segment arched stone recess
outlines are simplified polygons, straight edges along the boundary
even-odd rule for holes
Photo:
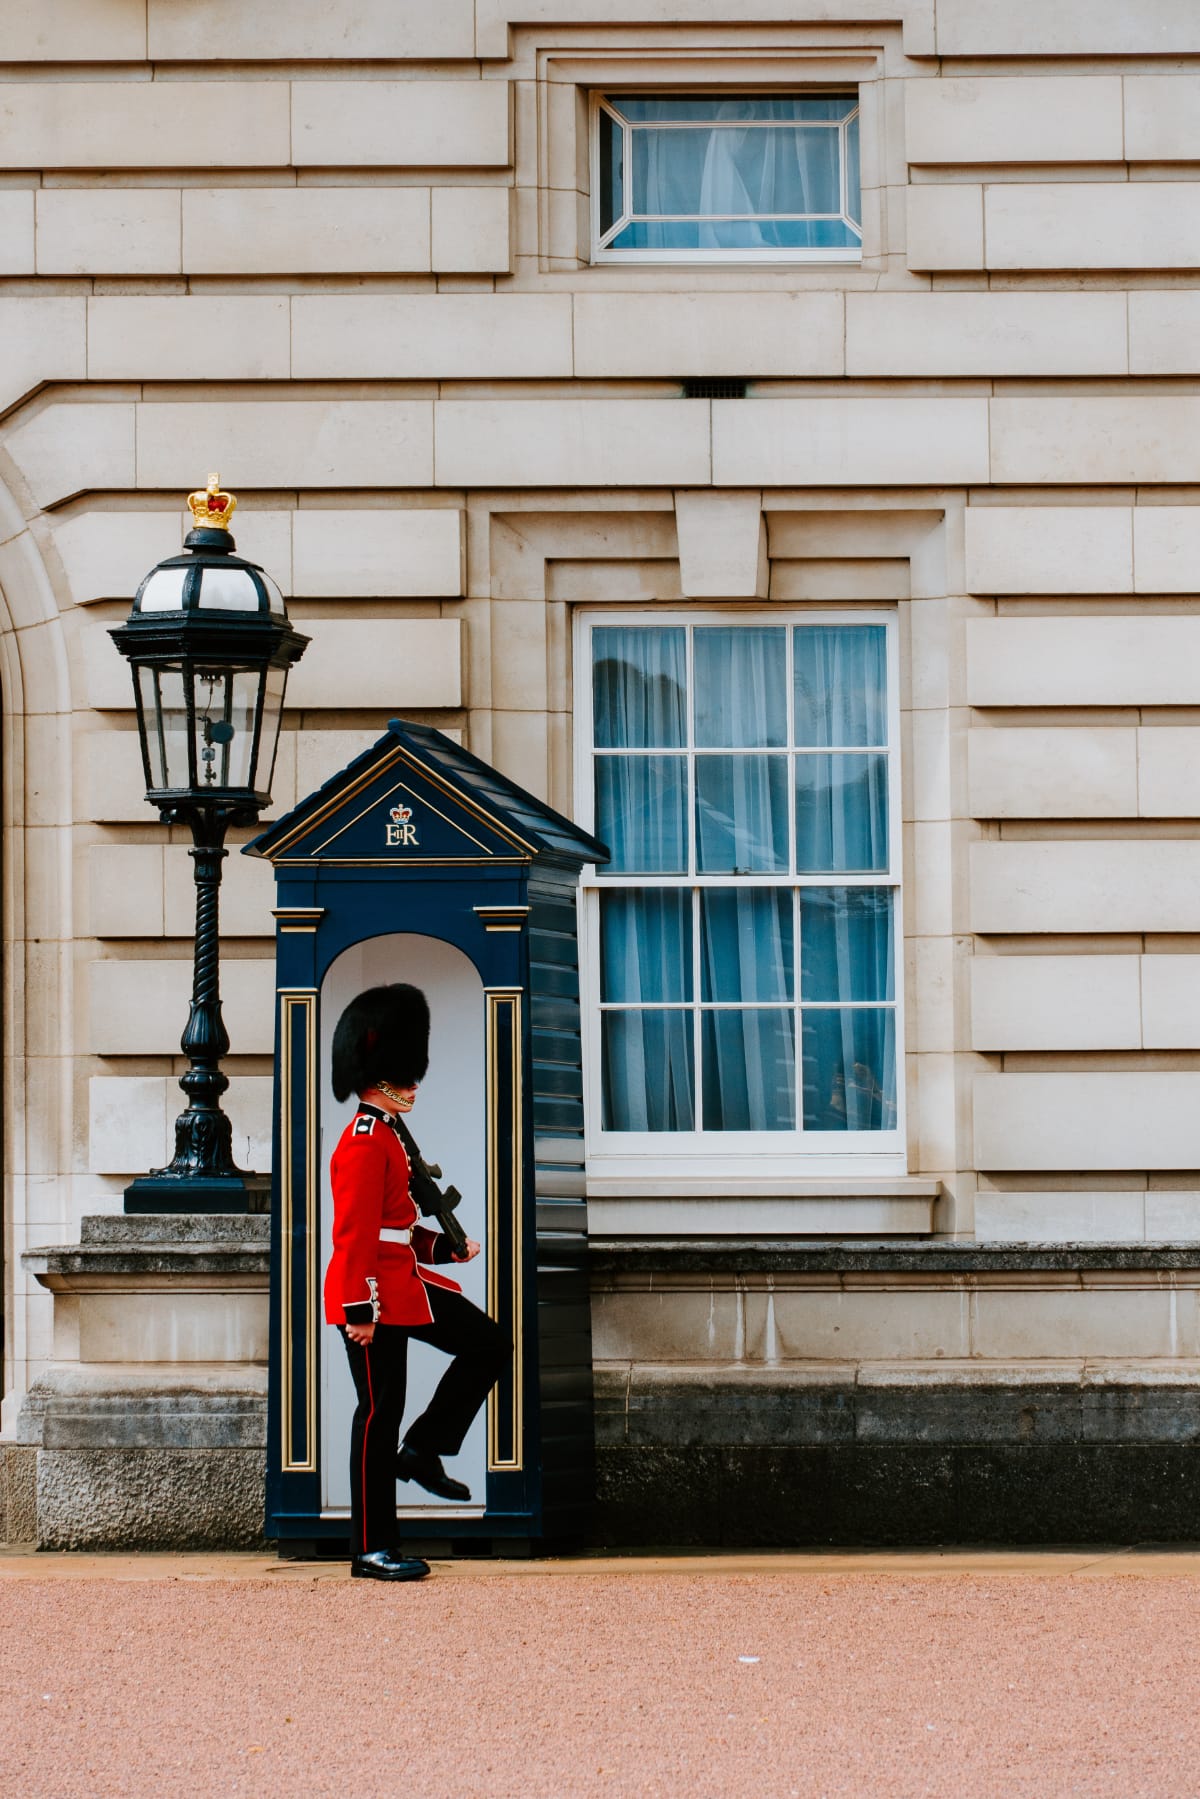
[[[4,1211],[3,1264],[5,1317],[3,1431],[11,1429],[22,1392],[53,1353],[51,1297],[20,1266],[21,1251],[39,1243],[58,1241],[73,1233],[73,1086],[72,705],[67,638],[60,606],[36,532],[38,510],[20,470],[0,448],[0,788],[2,792],[3,1072]]]

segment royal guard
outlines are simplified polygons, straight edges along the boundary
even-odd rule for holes
[[[431,1265],[468,1261],[479,1253],[479,1244],[463,1237],[457,1254],[450,1236],[420,1224],[412,1192],[415,1149],[403,1123],[428,1065],[430,1014],[424,994],[414,986],[398,983],[368,990],[349,1003],[336,1026],[332,1051],[332,1087],[339,1102],[357,1093],[359,1106],[332,1157],[333,1251],[324,1283],[326,1320],[341,1329],[357,1394],[350,1449],[352,1575],[362,1578],[411,1581],[429,1574],[428,1563],[397,1553],[396,1480],[412,1481],[447,1501],[469,1502],[470,1489],[447,1474],[440,1458],[457,1453],[478,1410],[511,1356],[512,1345],[504,1330],[463,1295],[457,1283]],[[406,1395],[408,1340],[428,1343],[453,1357],[424,1413],[411,1425],[398,1449]]]

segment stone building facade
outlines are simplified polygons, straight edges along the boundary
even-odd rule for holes
[[[108,640],[142,574],[181,541],[181,496],[216,468],[239,496],[238,546],[274,573],[312,647],[292,678],[274,797],[281,814],[403,715],[440,728],[587,828],[636,819],[642,846],[585,891],[588,1173],[603,1537],[613,1540],[1189,1534],[1200,1339],[1200,27],[1190,0],[543,0],[9,1],[0,70],[0,677],[3,703],[3,1524],[45,1542],[136,1541],[252,1537],[262,1440],[265,1249],[245,1223],[151,1239],[117,1216],[127,1178],[165,1160],[191,969],[189,859],[144,803],[128,673]],[[248,1165],[268,1163],[274,982],[270,868],[233,855],[223,896],[224,966],[235,1138]],[[785,970],[733,975],[715,922],[718,889],[762,947],[764,905]],[[875,848],[799,847],[846,824],[849,746]],[[205,1524],[178,1520],[199,1456],[229,1488]],[[637,1059],[681,1082],[679,1106],[639,1111]],[[728,1060],[787,1072],[775,1096],[720,1087]],[[800,662],[812,652],[832,708],[802,730]],[[841,908],[825,975],[804,962],[820,906]],[[881,650],[875,675],[833,672],[864,631]],[[656,770],[602,774],[611,750],[658,750]],[[676,668],[680,720],[648,722]],[[719,714],[701,726],[702,657]]]

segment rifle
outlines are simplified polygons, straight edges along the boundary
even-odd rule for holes
[[[393,1114],[393,1123],[407,1153],[410,1166],[410,1192],[419,1212],[437,1220],[456,1257],[465,1256],[469,1239],[454,1213],[463,1196],[455,1186],[449,1185],[443,1190],[436,1184],[443,1178],[440,1165],[426,1163],[402,1116]]]

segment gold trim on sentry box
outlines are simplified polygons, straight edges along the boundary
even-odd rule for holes
[[[486,1052],[487,1124],[488,1309],[491,1316],[498,1317],[501,1294],[506,1291],[511,1300],[513,1339],[513,1399],[511,1439],[501,1443],[494,1388],[488,1399],[488,1471],[520,1471],[523,1467],[523,1402],[524,1322],[522,1312],[523,1280],[523,1187],[521,1019],[522,989],[486,989],[487,1011]],[[511,1140],[511,1164],[507,1171],[512,1207],[511,1264],[501,1270],[497,1250],[500,1222],[500,1142],[505,1121]],[[503,1121],[499,1115],[497,1064],[502,1048],[511,1060],[511,1118]]]
[[[280,989],[280,1065],[281,1099],[280,1143],[281,1399],[281,1467],[284,1472],[316,1472],[316,1300],[315,1261],[317,1233],[316,1042],[315,1032],[316,992],[312,989]],[[305,1358],[305,1455],[298,1454],[293,1436],[293,1321],[297,1299],[292,1282],[292,1241],[295,1218],[295,1166],[291,1147],[295,1100],[292,1036],[293,1017],[302,1014],[305,1122],[304,1145],[304,1258],[303,1295]]]
[[[527,905],[512,905],[508,906],[476,906],[472,908],[487,932],[520,932],[524,927],[532,908]]]
[[[318,907],[281,907],[272,909],[272,914],[278,923],[278,928],[281,934],[314,934],[320,921],[325,915],[325,909]]]

